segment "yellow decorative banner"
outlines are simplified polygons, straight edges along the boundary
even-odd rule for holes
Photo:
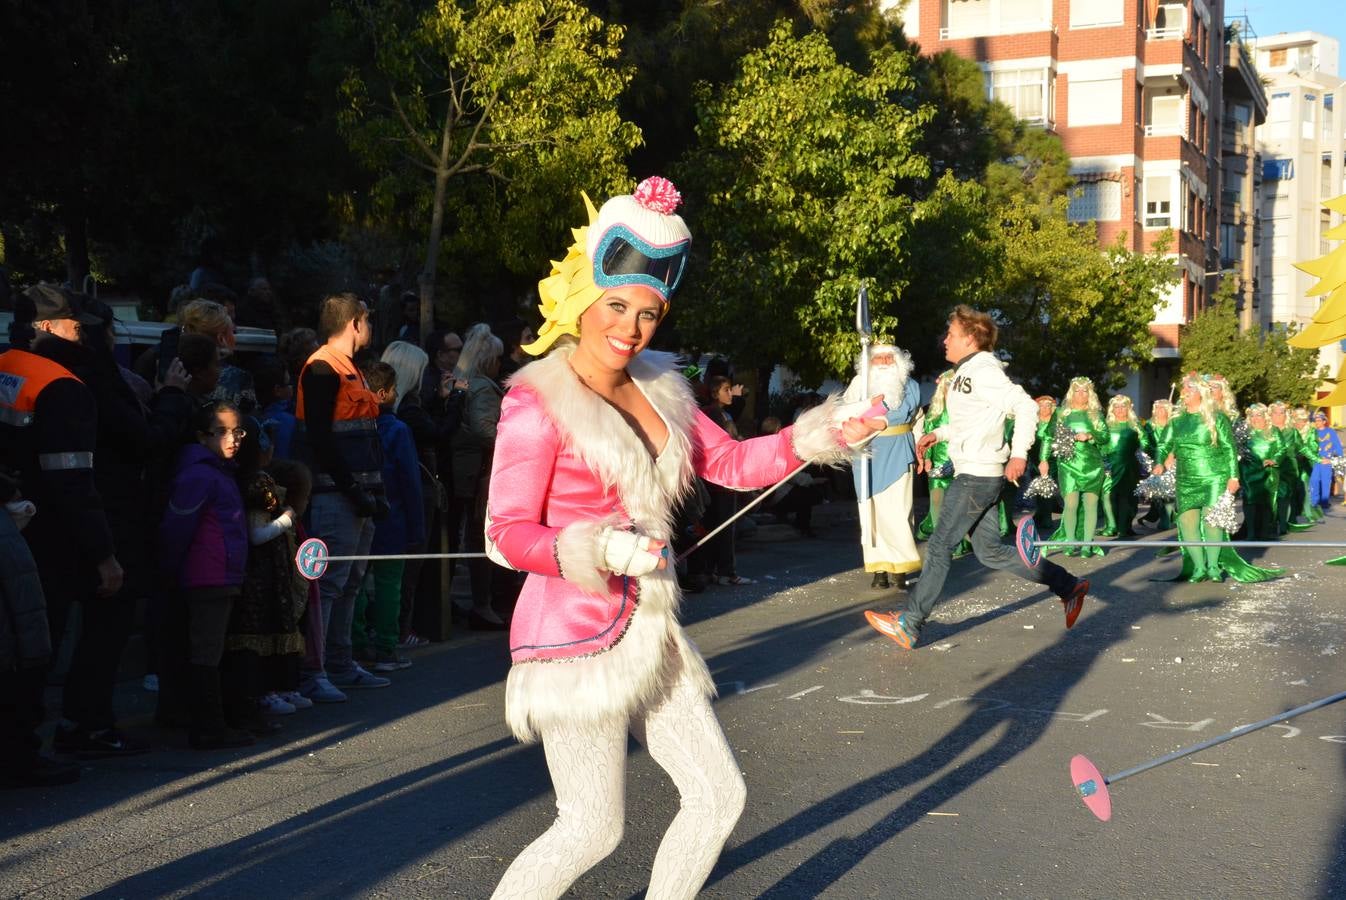
[[[1311,323],[1288,340],[1292,346],[1303,348],[1323,347],[1346,338],[1346,242],[1323,256],[1293,264],[1297,268],[1319,280],[1305,295],[1327,297],[1315,314]],[[1346,383],[1342,383],[1328,396],[1317,402],[1330,406],[1346,404]],[[1346,194],[1324,202],[1324,206],[1331,211],[1346,215]],[[1346,240],[1346,222],[1325,232],[1325,238],[1329,240]]]

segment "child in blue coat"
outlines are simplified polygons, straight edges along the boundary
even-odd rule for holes
[[[1317,441],[1318,462],[1314,465],[1310,478],[1309,489],[1311,502],[1325,512],[1330,506],[1334,476],[1334,470],[1330,463],[1333,458],[1342,456],[1343,452],[1340,438],[1333,429],[1329,427],[1327,414],[1321,409],[1313,414],[1312,420]]]
[[[370,552],[375,556],[404,554],[425,542],[425,524],[421,483],[416,447],[409,427],[396,416],[396,373],[392,366],[381,361],[371,363],[362,370],[369,387],[381,403],[377,427],[383,450],[383,481],[390,513],[377,523]],[[365,655],[373,659],[372,671],[382,673],[409,667],[412,662],[397,651],[402,592],[401,587],[406,561],[401,559],[376,559],[371,560],[368,569],[374,585],[371,598],[367,586],[357,597],[352,638],[352,645],[358,655],[363,647]]]

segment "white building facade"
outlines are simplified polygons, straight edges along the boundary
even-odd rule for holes
[[[1258,38],[1256,43],[1257,69],[1267,81],[1268,109],[1266,123],[1257,129],[1257,144],[1263,163],[1258,321],[1264,329],[1292,323],[1306,326],[1325,298],[1306,296],[1317,279],[1294,268],[1292,264],[1322,256],[1335,246],[1322,237],[1327,230],[1341,223],[1342,217],[1323,208],[1322,201],[1346,194],[1346,110],[1339,109],[1346,101],[1346,80],[1339,75],[1339,42],[1334,38],[1315,32],[1303,31]],[[1343,347],[1334,344],[1321,350],[1320,360],[1334,379],[1343,373]]]

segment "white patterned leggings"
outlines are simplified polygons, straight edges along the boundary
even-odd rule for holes
[[[646,897],[650,900],[693,897],[707,878],[744,807],[746,792],[743,778],[709,702],[684,674],[655,706],[633,715],[629,723],[620,719],[547,728],[541,733],[547,762],[557,799],[558,816],[551,828],[527,847],[511,864],[494,893],[495,900],[559,898],[579,876],[610,854],[621,841],[623,831],[627,728],[647,747],[654,760],[667,772],[680,793],[680,808],[658,848]]]

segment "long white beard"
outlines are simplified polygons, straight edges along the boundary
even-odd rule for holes
[[[904,398],[907,379],[906,373],[895,365],[871,366],[869,372],[869,395],[873,396],[882,393],[886,404],[891,408],[900,404]]]

